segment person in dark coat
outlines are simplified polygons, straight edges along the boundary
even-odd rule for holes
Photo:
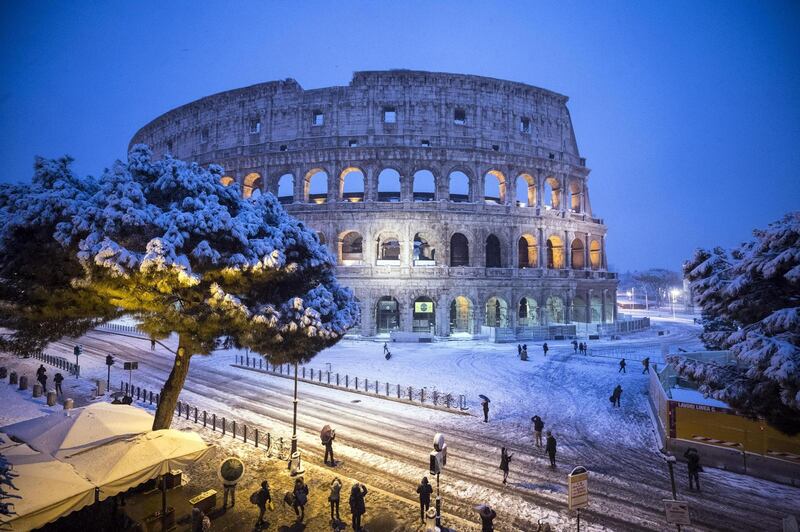
[[[611,398],[612,402],[612,405],[616,407],[621,407],[620,403],[622,391],[623,391],[621,385],[618,384],[613,391]]]
[[[484,422],[488,423],[489,406],[489,402],[487,400],[483,400],[482,402],[482,406],[484,417]]]
[[[572,343],[575,354],[576,353],[578,352],[578,342],[575,340],[574,340],[570,343]]]
[[[63,395],[62,387],[62,383],[64,379],[63,375],[60,373],[56,373],[54,376],[55,390],[58,396],[59,395]]]
[[[702,466],[700,464],[700,458],[699,453],[696,448],[690,447],[685,451],[684,456],[687,462],[689,481],[689,489],[693,491],[693,481],[698,491],[700,491],[699,478],[699,474],[702,470]]]
[[[545,450],[549,456],[551,468],[555,469],[556,465],[556,461],[557,443],[555,438],[552,434],[551,431],[547,431],[547,435],[546,444]]]
[[[626,373],[626,362],[624,358],[622,358],[619,363],[619,368],[618,372]]]
[[[332,447],[333,440],[335,439],[335,431],[331,429],[331,431],[326,437],[322,439],[322,443],[325,448],[324,458],[324,462],[327,466],[330,463],[331,466],[336,466],[335,462]],[[330,457],[330,462],[328,461],[328,457]]]
[[[340,498],[340,494],[342,483],[338,477],[331,482],[329,499],[331,515],[331,520],[336,523],[341,521],[339,512]]]
[[[302,522],[304,519],[304,508],[308,499],[309,488],[303,481],[302,477],[298,477],[295,481],[293,492],[294,497],[293,502],[293,507],[296,514],[298,522]]]
[[[352,526],[354,531],[357,532],[361,530],[361,519],[366,510],[365,507],[365,497],[367,493],[366,487],[362,484],[357,483],[353,485],[349,499],[349,503],[352,516]]]
[[[421,482],[416,491],[419,495],[421,519],[424,524],[425,516],[425,512],[430,508],[431,496],[433,492],[433,488],[429,483],[427,477],[423,477]]]
[[[509,472],[509,466],[512,459],[513,455],[508,453],[506,448],[502,446],[501,451],[501,460],[499,468],[503,471],[503,484],[507,484],[507,479]]]
[[[47,377],[46,373],[43,373],[38,376],[38,380],[42,387],[44,393],[48,392],[47,391]]]
[[[642,360],[643,368],[642,374],[647,374],[649,371],[649,365],[650,361],[649,357],[647,357]]]
[[[256,506],[259,508],[259,516],[255,527],[261,527],[264,523],[264,517],[268,503],[272,501],[268,483],[265,479],[261,484],[261,488],[256,492],[255,501]]]
[[[519,344],[517,345],[518,351],[518,357],[521,357],[522,353],[522,348],[521,344]]]
[[[480,530],[483,532],[494,532],[493,521],[497,516],[496,512],[487,506],[484,506],[479,513],[481,520],[482,529]]]
[[[387,343],[385,342],[383,346],[383,354],[386,355],[390,353]]]
[[[543,345],[542,349],[543,349],[544,356],[546,356],[549,350],[549,347],[547,343],[545,342]]]
[[[542,432],[544,425],[543,420],[538,415],[534,415],[531,420],[533,424],[535,443],[537,447],[542,447]]]

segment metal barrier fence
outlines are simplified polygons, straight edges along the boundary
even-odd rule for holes
[[[331,387],[373,395],[380,398],[385,398],[430,406],[437,408],[464,411],[468,410],[465,394],[459,395],[409,386],[404,386],[374,379],[360,378],[356,376],[300,366],[298,370],[298,380],[313,384],[321,384]],[[244,367],[258,370],[269,374],[293,377],[293,366],[289,364],[274,365],[267,362],[262,357],[251,357],[247,355],[236,355],[234,366]]]
[[[45,363],[66,371],[70,374],[79,377],[80,375],[80,366],[69,361],[65,358],[47,354],[41,351],[30,354],[31,356]]]
[[[282,438],[273,438],[270,432],[259,427],[250,425],[200,409],[196,406],[192,406],[184,401],[178,401],[176,405],[176,412],[179,418],[185,419],[197,424],[202,424],[203,429],[210,429],[214,432],[220,432],[224,436],[229,436],[234,439],[239,438],[245,443],[249,443],[257,447],[261,447],[280,459],[287,458],[283,443],[289,441]],[[125,382],[121,380],[119,389],[134,400],[158,405],[160,401],[160,394]]]
[[[119,332],[131,333],[132,334],[140,335],[144,337],[149,337],[149,335],[141,330],[135,326],[124,325],[115,323],[106,323],[99,325],[96,329]]]

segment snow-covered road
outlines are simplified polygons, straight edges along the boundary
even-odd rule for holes
[[[500,530],[534,530],[540,517],[561,529],[575,523],[566,506],[566,474],[577,464],[590,469],[590,507],[581,514],[589,529],[664,530],[662,499],[671,496],[666,466],[658,453],[647,408],[646,379],[638,363],[630,361],[627,375],[618,374],[616,358],[574,356],[566,342],[550,342],[551,352],[545,360],[538,345],[529,344],[532,361],[518,361],[515,346],[472,342],[445,342],[433,344],[392,344],[393,360],[384,361],[380,342],[344,341],[319,355],[311,365],[319,369],[330,363],[333,371],[417,387],[426,386],[468,395],[475,416],[459,416],[307,384],[300,384],[299,438],[306,459],[322,462],[319,428],[329,422],[337,428],[336,450],[339,475],[370,484],[409,500],[415,500],[415,486],[426,472],[433,433],[444,432],[449,440],[448,466],[442,477],[444,508],[458,531],[477,519],[472,505],[487,502],[497,509]],[[194,405],[289,436],[291,420],[291,381],[230,367],[234,353],[222,351],[208,357],[194,357],[182,398]],[[707,468],[702,478],[704,491],[700,496],[686,490],[686,470],[678,465],[679,497],[690,501],[696,530],[761,530],[778,528],[781,518],[800,507],[800,489]],[[157,390],[171,366],[171,357],[161,348],[151,353],[149,341],[94,331],[82,339],[84,375],[105,378],[104,355],[118,353],[118,360],[138,360],[140,369],[134,376],[135,383]],[[666,336],[657,338],[654,331],[614,342],[593,342],[594,353],[639,352],[658,358],[663,342],[690,349],[697,347],[696,328],[672,323]],[[559,441],[558,469],[551,472],[541,451],[533,446],[529,418],[538,413]],[[498,468],[501,445],[514,452],[508,486],[503,486]],[[478,418],[477,393],[484,393],[493,399],[489,424]],[[608,397],[616,383],[623,385],[622,409],[612,409]],[[48,352],[71,353],[73,342],[56,343]],[[116,370],[113,380],[118,383],[123,373]]]

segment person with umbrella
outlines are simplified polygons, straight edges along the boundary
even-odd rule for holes
[[[486,505],[479,505],[474,508],[478,511],[481,521],[481,526],[482,524],[481,532],[494,532],[493,522],[497,515],[495,511]]]
[[[482,399],[482,406],[484,417],[484,422],[488,424],[489,405],[490,399],[486,396],[482,394],[478,396]]]
[[[335,462],[332,447],[332,443],[335,438],[335,430],[330,427],[327,423],[323,428],[321,432],[321,439],[322,445],[325,447],[324,462],[328,466],[328,458],[330,455],[330,465],[335,467]]]
[[[502,483],[505,485],[507,483],[507,479],[509,472],[509,468],[510,462],[513,456],[512,454],[509,454],[506,448],[502,446],[501,451],[501,460],[499,468],[503,471],[503,479]]]

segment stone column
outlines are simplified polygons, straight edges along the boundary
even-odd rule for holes
[[[511,177],[510,179],[507,175],[506,180],[506,204],[513,206],[516,206],[516,177]]]
[[[563,212],[568,212],[570,207],[571,200],[570,193],[568,185],[568,180],[566,174],[563,174],[560,179],[561,187],[561,193],[560,210]]]
[[[537,240],[538,268],[543,268],[544,270],[547,266],[544,255],[544,251],[546,248],[546,244],[543,239],[543,229],[539,226]]]
[[[606,323],[606,309],[607,301],[606,303],[608,289],[604,289],[602,292],[601,305],[602,303],[601,316],[601,321],[602,323]]]
[[[365,296],[361,301],[361,334],[367,336],[371,336],[375,334],[375,312],[376,300],[371,296]]]
[[[327,194],[326,203],[334,203],[340,200],[339,193],[340,184],[339,167],[338,163],[334,163],[335,165],[332,170],[328,173],[327,186]]]
[[[564,295],[565,307],[564,305],[565,311],[564,319],[567,324],[572,323],[572,317],[573,297],[570,290],[567,290]]]
[[[370,165],[363,169],[365,173],[364,180],[364,197],[365,201],[377,201],[377,178],[375,165]]]
[[[306,201],[305,194],[305,173],[302,168],[297,167],[294,171],[293,191],[293,203],[302,203]]]
[[[403,292],[402,295],[398,293],[396,297],[400,305],[400,330],[406,332],[412,332],[413,306],[413,302],[407,293]]]
[[[568,230],[564,232],[565,240],[564,248],[565,254],[565,269],[569,270],[572,268],[571,245],[571,234]]]
[[[587,270],[591,269],[589,249],[590,243],[590,237],[587,231],[584,235],[584,270]]]
[[[436,334],[440,336],[450,336],[449,309],[447,302],[447,294],[441,294],[436,300],[437,309],[435,309],[436,321]]]
[[[592,315],[591,311],[592,309],[592,303],[593,289],[589,289],[586,293],[586,309],[587,323],[592,323]]]
[[[536,170],[536,207],[542,208],[544,205],[544,181],[545,177],[542,170]]]
[[[607,271],[608,267],[607,264],[605,244],[605,237],[604,234],[601,238],[600,246],[601,252],[601,267],[602,269]]]

